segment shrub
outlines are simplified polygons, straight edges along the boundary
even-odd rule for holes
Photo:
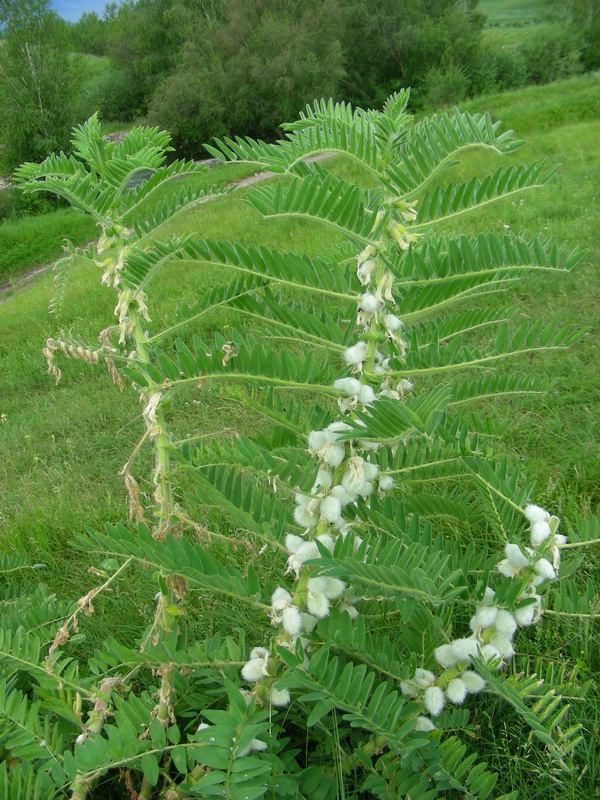
[[[115,778],[103,791],[117,794],[116,768],[139,798],[302,796],[318,800],[344,793],[349,797],[489,797],[498,777],[477,760],[477,713],[486,690],[508,703],[543,743],[557,780],[569,761],[578,729],[560,726],[566,710],[555,690],[566,681],[570,697],[583,694],[566,673],[546,669],[547,683],[525,662],[519,675],[500,670],[552,602],[566,615],[584,610],[591,597],[577,597],[568,550],[598,536],[597,522],[584,524],[569,544],[556,516],[530,502],[531,488],[494,444],[495,425],[463,408],[497,394],[541,392],[549,382],[483,370],[509,355],[567,348],[583,334],[537,320],[511,328],[508,311],[485,308],[479,298],[509,287],[531,270],[558,271],[572,269],[581,256],[542,237],[430,235],[441,222],[517,192],[546,184],[554,172],[541,164],[507,168],[469,184],[432,183],[466,148],[508,155],[522,144],[486,115],[442,114],[415,124],[405,112],[408,95],[402,91],[376,113],[322,101],[307,109],[278,145],[228,139],[208,148],[217,156],[260,164],[287,176],[283,183],[253,188],[246,201],[265,217],[312,219],[343,235],[345,243],[316,258],[188,235],[160,240],[160,225],[200,198],[185,188],[141,215],[138,210],[166,180],[201,168],[179,161],[164,167],[169,136],[155,129],[135,129],[118,145],[104,141],[94,118],[74,134],[75,159],[62,156],[17,171],[24,189],[59,193],[102,223],[99,244],[64,260],[94,262],[117,297],[116,324],[101,332],[99,346],[67,336],[47,340],[49,372],[59,379],[58,355],[106,364],[115,380],[134,384],[146,431],[123,470],[137,527],[118,524],[77,535],[77,546],[102,562],[101,583],[69,610],[52,598],[21,598],[19,612],[5,619],[0,660],[20,678],[1,685],[7,732],[4,776],[18,789],[85,800],[100,777]],[[83,618],[134,562],[151,569],[157,580],[156,612],[139,644],[108,640],[85,662],[68,642]],[[227,384],[229,396],[266,419],[268,431],[251,437],[176,436],[172,400],[179,392]],[[147,297],[162,266],[175,259],[232,270],[235,279],[211,290],[165,325],[151,321]],[[255,619],[241,635],[194,642],[186,615],[192,593],[212,594],[233,605],[237,625]],[[188,330],[208,310],[225,307],[250,315],[256,330],[247,336],[230,329],[207,344]],[[373,189],[346,182],[305,158],[332,151],[346,154],[371,176]],[[153,496],[146,507],[136,479],[134,457],[147,441],[154,448]],[[439,315],[467,298],[478,302],[461,312]],[[207,534],[219,541],[226,555],[197,541]],[[468,341],[492,325],[493,343]],[[241,536],[249,549],[232,563]]]
[[[582,68],[581,64],[579,43],[577,37],[571,29],[557,26],[550,26],[535,33],[523,42],[521,49],[526,65],[529,83],[544,84],[580,72]]]
[[[451,64],[444,69],[434,67],[427,73],[423,88],[426,106],[432,108],[449,105],[453,105],[465,99],[468,90],[469,82],[464,70],[459,65]]]
[[[141,112],[142,95],[139,85],[134,76],[122,69],[116,67],[112,67],[89,80],[83,85],[79,94],[77,112],[79,117],[83,119],[87,118],[97,111],[105,121],[127,120],[132,118]]]

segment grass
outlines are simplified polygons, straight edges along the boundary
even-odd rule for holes
[[[95,223],[89,218],[67,207],[47,214],[4,221],[0,226],[0,283],[9,282],[27,269],[52,262],[61,256],[63,240],[70,239],[75,245],[80,246],[96,237],[97,230]],[[207,187],[217,184],[226,184],[255,173],[255,169],[246,165],[233,164],[214,167],[199,177],[190,177],[181,179],[174,184],[179,191],[183,186],[194,187]],[[153,195],[152,201],[156,202],[173,188],[162,188]]]
[[[70,209],[64,208],[47,214],[21,218],[16,220],[5,220],[0,226],[0,283],[7,281],[29,268],[39,266],[59,258],[62,252],[63,239],[69,238],[78,246],[95,238],[97,229],[94,222],[89,218]]]
[[[537,481],[536,502],[550,507],[567,520],[588,512],[600,502],[599,447],[600,392],[597,317],[600,294],[598,218],[600,203],[596,188],[600,171],[599,81],[588,77],[471,101],[470,110],[488,109],[530,140],[530,145],[500,163],[528,161],[545,157],[564,166],[550,186],[460,220],[460,231],[475,231],[486,228],[550,234],[589,250],[578,271],[568,276],[530,277],[497,303],[511,303],[519,318],[554,320],[592,328],[587,337],[568,353],[521,358],[510,363],[511,370],[555,376],[558,385],[544,400],[500,399],[479,411],[512,419],[506,442],[524,462],[531,477]],[[0,461],[0,549],[26,551],[31,559],[47,563],[44,579],[53,592],[75,598],[85,592],[94,580],[87,572],[93,561],[82,554],[75,559],[69,541],[75,531],[126,518],[126,497],[118,472],[142,432],[137,397],[127,386],[122,395],[103,371],[79,361],[64,361],[63,379],[57,387],[46,373],[40,351],[46,338],[62,328],[91,341],[111,320],[115,298],[98,284],[98,275],[90,270],[75,274],[59,318],[49,318],[46,311],[52,284],[47,274],[0,306],[0,449],[8,456]],[[507,761],[507,750],[492,741],[516,723],[508,713],[500,720],[492,702],[480,723],[490,742],[484,756],[504,773],[503,791],[518,788],[522,797],[588,798],[593,795],[598,759],[585,750],[593,746],[592,735],[580,751],[582,774],[556,780],[524,730],[514,759]],[[243,192],[192,209],[164,228],[165,235],[196,230],[207,236],[267,244],[297,251],[319,251],[332,240],[325,230],[314,225],[263,221],[242,203]],[[86,628],[91,646],[109,634],[134,635],[153,606],[151,579],[140,571],[101,601]],[[580,664],[585,676],[595,677],[600,666],[595,622],[589,628],[570,622],[554,626],[550,619],[527,639],[532,653],[561,653],[562,660]],[[250,434],[257,422],[214,391],[199,394],[182,396],[176,408],[179,431],[233,429]],[[174,265],[166,268],[155,288],[152,316],[163,319],[172,314],[179,296],[190,302],[204,289],[225,277],[224,273]],[[199,632],[232,630],[232,608],[224,604],[212,607]],[[241,324],[232,311],[205,319],[196,332],[205,339],[215,330]],[[589,702],[572,710],[569,722],[581,716],[588,731],[598,730],[599,708],[594,694]],[[488,156],[474,155],[461,168],[463,176],[495,168]],[[226,180],[242,167],[235,165],[210,173],[211,180]],[[593,554],[585,552],[581,574],[594,573]],[[143,453],[139,473],[149,467],[149,453]],[[337,158],[330,166],[343,172],[346,168]],[[268,554],[264,556],[259,569],[268,568]],[[232,556],[243,561],[244,553]]]
[[[542,19],[546,10],[546,0],[479,0],[476,10],[487,16],[487,25],[526,25],[538,22]]]

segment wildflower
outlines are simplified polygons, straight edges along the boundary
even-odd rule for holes
[[[244,680],[248,682],[256,682],[260,680],[268,674],[268,652],[265,650],[265,656],[252,658],[241,668],[241,675]]]
[[[426,688],[434,683],[435,679],[434,673],[428,670],[421,668],[417,668],[414,676],[413,681],[420,687]]]
[[[344,351],[343,356],[345,363],[351,366],[359,365],[365,360],[367,347],[366,343],[360,340],[358,343],[349,348]]]
[[[474,632],[478,629],[483,629],[494,625],[498,612],[498,608],[493,606],[482,606],[477,611],[475,615],[471,618],[470,625],[472,631]]]
[[[487,644],[480,648],[480,656],[484,661],[488,661],[495,660],[501,658],[501,654],[495,646],[491,644]]]
[[[275,706],[281,707],[289,705],[290,700],[290,693],[288,689],[278,689],[272,686],[270,696],[271,703]]]
[[[370,386],[362,384],[358,395],[358,399],[361,404],[366,405],[370,405],[376,398],[374,390]]]
[[[427,732],[435,730],[435,726],[429,718],[421,715],[416,718],[416,722],[415,731],[422,732]]]
[[[556,577],[556,573],[551,563],[546,558],[542,558],[535,562],[534,567],[536,574],[531,581],[537,586],[545,580],[554,580]]]
[[[308,446],[310,451],[317,452],[321,450],[332,440],[326,431],[311,431],[308,436]]]
[[[306,633],[311,633],[314,629],[318,621],[317,618],[312,615],[305,612],[300,612],[301,621],[302,627],[302,631]]]
[[[472,671],[467,670],[462,673],[460,677],[466,688],[468,693],[474,694],[483,690],[486,685],[486,681],[478,674]]]
[[[453,641],[450,646],[455,657],[455,663],[468,660],[470,656],[477,656],[479,647],[477,640],[473,638],[462,638]]]
[[[523,627],[529,626],[533,623],[536,611],[536,603],[531,603],[515,610],[514,615],[517,624]]]
[[[320,512],[321,518],[328,522],[333,523],[340,518],[342,510],[342,505],[340,500],[336,497],[329,495],[320,503]]]
[[[529,522],[533,524],[538,521],[548,521],[550,516],[546,510],[536,505],[530,504],[524,508],[524,513]]]
[[[282,610],[281,619],[284,630],[291,636],[296,636],[300,634],[302,627],[302,621],[299,609],[295,606],[291,605]]]
[[[306,507],[300,506],[296,506],[293,516],[298,525],[305,528],[309,528],[315,526],[318,522],[318,516],[309,512]]]
[[[457,657],[451,644],[447,644],[437,647],[434,651],[434,655],[436,660],[442,667],[447,668],[453,666],[457,663]]]
[[[384,475],[379,478],[378,485],[379,490],[383,492],[391,490],[396,485],[392,477],[388,475]]]
[[[463,680],[459,678],[451,679],[446,689],[446,695],[449,701],[457,705],[463,704],[467,694],[467,689]]]
[[[506,610],[499,610],[494,625],[497,633],[507,636],[512,636],[516,630],[517,624],[512,614]]]
[[[527,555],[524,554],[518,544],[510,543],[505,546],[505,553],[508,561],[512,566],[519,567],[524,567],[529,566],[531,562]]]
[[[403,695],[415,698],[418,696],[419,692],[418,688],[410,683],[401,680],[400,684],[400,688]]]
[[[329,600],[324,593],[313,592],[309,590],[307,597],[307,607],[310,614],[319,619],[325,618],[329,613],[329,609],[330,605]]]
[[[235,758],[242,758],[249,754],[250,752],[255,751],[264,751],[267,747],[267,743],[257,739],[252,739],[246,748],[236,753]]]
[[[550,526],[546,521],[538,520],[532,524],[531,531],[531,543],[533,546],[537,546],[544,542],[550,536],[551,532]]]
[[[500,634],[495,634],[490,641],[490,645],[496,649],[499,655],[503,658],[509,658],[516,654],[511,642],[507,636]]]
[[[367,285],[370,282],[371,276],[377,265],[375,260],[371,259],[367,259],[359,264],[357,270],[357,274],[360,281],[363,285]]]
[[[395,331],[400,329],[404,327],[404,323],[396,316],[393,314],[388,314],[384,317],[383,321],[386,327],[391,331]]]
[[[281,587],[277,587],[273,593],[271,599],[271,605],[274,611],[282,611],[292,603],[292,595],[286,590]]]
[[[333,384],[334,388],[338,388],[341,389],[350,397],[358,395],[363,385],[358,379],[350,377],[335,380]]]
[[[438,716],[444,708],[445,702],[445,696],[443,690],[437,686],[431,686],[425,690],[423,698],[427,711],[433,716]]]
[[[293,534],[287,533],[285,539],[285,546],[288,551],[292,553],[296,553],[300,547],[306,543],[306,540],[299,536]]]
[[[345,455],[345,449],[343,445],[339,444],[331,444],[325,451],[323,456],[326,463],[333,467],[336,467],[340,465],[344,459]]]
[[[360,306],[362,311],[368,313],[374,313],[378,309],[380,304],[376,297],[371,293],[364,293],[360,298]]]
[[[356,495],[351,494],[341,485],[336,485],[331,491],[331,495],[339,500],[342,506],[347,505],[352,502],[356,499]]]

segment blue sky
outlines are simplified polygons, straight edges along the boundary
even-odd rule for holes
[[[50,4],[53,10],[69,21],[76,21],[85,12],[95,11],[101,17],[107,0],[51,0]]]

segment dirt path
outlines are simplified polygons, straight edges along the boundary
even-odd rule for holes
[[[30,282],[39,275],[44,273],[53,268],[59,259],[52,262],[29,269],[15,276],[11,281],[0,283],[0,304],[14,297],[16,293],[25,289]],[[228,185],[234,185],[236,190],[240,189],[276,176],[277,173],[266,170],[236,181]],[[210,195],[199,199],[192,206],[200,205],[215,199],[221,195]],[[328,158],[333,154],[326,153],[306,159],[310,162],[319,161]],[[209,166],[214,166],[218,163],[223,163],[216,159],[209,159],[199,162]],[[89,246],[89,241],[84,247]]]

